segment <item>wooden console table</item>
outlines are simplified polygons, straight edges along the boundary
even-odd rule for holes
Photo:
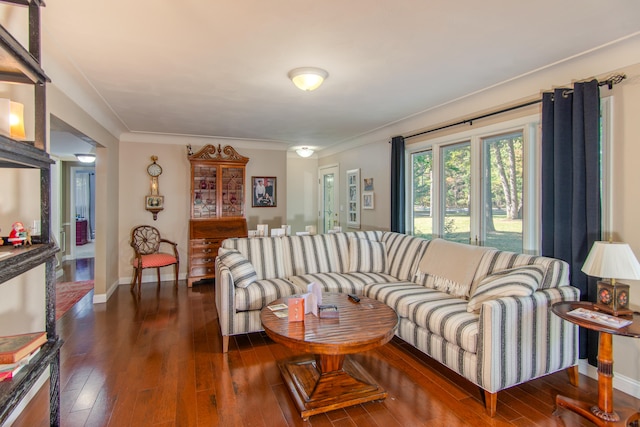
[[[261,320],[267,335],[275,341],[295,350],[313,354],[296,357],[279,362],[279,367],[283,378],[293,398],[302,418],[306,420],[309,416],[357,404],[386,398],[387,393],[364,369],[360,364],[345,355],[363,352],[385,344],[392,338],[398,324],[398,317],[394,310],[377,300],[361,297],[359,303],[351,302],[346,294],[324,293],[323,304],[334,304],[338,307],[339,319],[321,319],[312,314],[306,314],[304,322],[289,322],[287,318],[281,319],[266,307],[261,310]],[[286,303],[288,298],[282,298],[269,304]]]
[[[564,302],[553,304],[552,309],[553,313],[570,322],[599,333],[598,366],[598,400],[596,404],[559,395],[556,396],[556,405],[570,410],[589,420],[598,426],[626,426],[630,423],[640,419],[640,414],[637,409],[625,407],[614,410],[613,405],[613,364],[612,335],[640,338],[640,315],[635,313],[632,318],[633,322],[627,326],[617,329],[569,315],[568,312],[578,308],[593,310],[593,304],[589,302]]]

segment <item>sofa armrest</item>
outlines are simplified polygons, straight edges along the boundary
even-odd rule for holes
[[[571,286],[561,286],[556,288],[539,290],[527,297],[505,297],[485,302],[480,311],[477,382],[483,389],[492,393],[543,375],[576,365],[578,358],[578,327],[553,314],[550,308],[554,303],[564,301],[575,301],[579,299],[579,290]]]
[[[233,325],[233,316],[235,312],[235,285],[229,268],[223,265],[217,257],[215,263],[215,299],[217,312],[222,336],[227,336],[232,335]]]

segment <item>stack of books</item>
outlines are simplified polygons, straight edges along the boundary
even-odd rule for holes
[[[0,381],[12,379],[16,374],[34,358],[39,351],[42,345],[47,342],[46,332],[32,333],[0,337]]]

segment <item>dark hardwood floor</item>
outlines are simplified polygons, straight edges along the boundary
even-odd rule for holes
[[[238,336],[231,340],[229,354],[222,354],[220,337],[212,285],[195,285],[189,290],[182,281],[177,289],[169,281],[158,288],[155,283],[143,284],[141,297],[134,296],[127,285],[119,287],[107,304],[92,305],[92,291],[58,322],[58,330],[65,342],[61,351],[61,418],[63,426],[422,426],[587,426],[591,424],[563,409],[554,415],[554,397],[559,393],[578,398],[597,400],[597,382],[581,375],[579,388],[571,386],[564,371],[500,392],[498,398],[498,415],[492,419],[485,415],[480,393],[477,388],[397,339],[380,348],[354,356],[390,394],[383,402],[373,402],[314,416],[305,422],[298,415],[280,376],[276,361],[293,354],[286,348],[273,342],[263,333]],[[43,387],[13,426],[48,426],[48,387]],[[616,390],[616,404],[639,407],[640,401]]]

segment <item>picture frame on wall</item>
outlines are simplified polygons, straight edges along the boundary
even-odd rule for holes
[[[277,178],[275,177],[252,176],[251,180],[252,186],[252,207],[277,207]]]
[[[347,228],[360,229],[360,169],[347,170],[347,205],[348,209],[347,214]]]
[[[362,197],[362,209],[374,209],[374,193],[372,192],[363,192]]]

